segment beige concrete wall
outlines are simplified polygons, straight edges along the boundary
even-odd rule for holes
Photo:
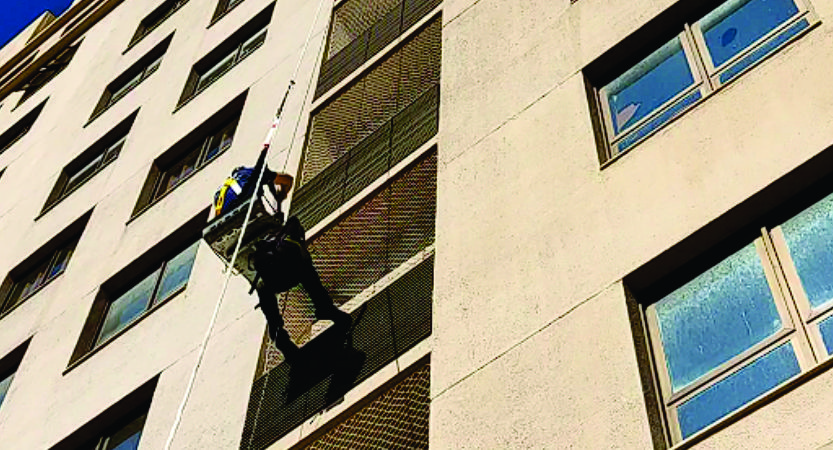
[[[821,20],[820,26],[707,100],[603,170],[599,167],[581,69],[673,3],[669,1],[559,1],[445,0],[444,14],[434,318],[431,443],[439,448],[649,448],[648,420],[620,283],[623,277],[833,143],[833,89],[827,81],[833,54],[831,31],[833,1],[819,0],[811,2]],[[823,414],[829,374],[795,390],[700,444],[709,448],[812,448],[833,439],[833,433],[824,422],[807,418]],[[787,431],[771,432],[775,420]],[[797,410],[811,406],[812,414]]]
[[[0,321],[0,357],[31,337],[31,343],[0,413],[0,435],[4,436],[3,448],[44,449],[64,438],[147,380],[161,373],[140,448],[159,449],[165,442],[222,285],[222,265],[205,244],[201,244],[187,289],[69,372],[63,373],[100,284],[209,205],[215,188],[233,166],[253,162],[297,62],[318,2],[298,0],[276,2],[265,44],[184,107],[173,113],[192,65],[271,2],[266,0],[247,0],[208,29],[217,0],[192,0],[134,47],[123,54],[140,20],[162,2],[126,0],[87,33],[72,62],[63,72],[13,112],[5,106],[0,110],[0,131],[5,130],[48,96],[49,100],[33,128],[22,140],[0,155],[0,169],[7,168],[0,181],[0,189],[10,193],[0,204],[0,277],[5,274],[74,220],[93,208],[88,225],[66,272]],[[243,279],[234,278],[230,284],[173,449],[238,448],[265,323]],[[248,87],[249,92],[232,148],[136,219],[127,223],[153,160]],[[62,168],[138,107],[142,107],[118,159],[43,216],[36,219]],[[308,117],[306,86],[314,70],[324,32],[327,1],[297,76],[298,86],[285,109],[285,120],[273,142],[272,167],[283,166],[292,137],[296,136],[287,168],[290,172],[297,168],[306,120],[294,131],[296,119]],[[173,32],[173,38],[159,70],[88,125],[84,126],[106,85]]]

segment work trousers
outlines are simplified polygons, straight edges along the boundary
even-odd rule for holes
[[[274,238],[259,242],[254,255],[255,267],[263,282],[257,289],[261,308],[269,325],[270,335],[280,350],[284,351],[288,345],[294,346],[289,339],[288,334],[284,329],[284,321],[280,313],[277,302],[277,295],[301,284],[308,294],[318,319],[327,319],[335,321],[343,321],[343,317],[349,317],[334,305],[313,264],[311,256],[305,247],[304,230],[297,218],[293,216],[289,218],[281,233]]]

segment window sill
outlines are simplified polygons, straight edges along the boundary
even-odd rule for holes
[[[691,436],[669,447],[669,450],[678,450],[689,449],[744,418],[750,415],[757,410],[768,405],[825,372],[833,366],[833,357],[831,357],[806,372],[802,373],[787,381],[778,387],[746,405]]]
[[[179,289],[173,292],[167,297],[152,306],[123,328],[102,342],[97,344],[91,349],[85,353],[76,360],[70,362],[61,375],[65,375],[91,358],[105,347],[141,322],[147,317],[187,289],[187,283]]]
[[[131,216],[125,224],[127,226],[152,207],[160,202],[187,181],[228,151],[231,146],[230,144],[226,149],[219,152],[201,166],[196,169],[185,177],[171,189],[154,199]]]

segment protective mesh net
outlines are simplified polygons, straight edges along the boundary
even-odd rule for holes
[[[328,91],[394,41],[440,4],[440,0],[350,0],[339,5],[334,14],[330,31],[328,48],[320,71],[315,98]]]
[[[313,114],[301,172],[301,185],[305,184],[390,120],[397,112],[408,105],[423,92],[439,82],[441,37],[441,21],[436,19],[396,51],[386,57],[365,75]]]
[[[303,363],[280,364],[257,378],[253,385],[240,448],[250,450],[263,450],[319,412],[336,403],[351,389],[364,381],[429,336],[431,332],[431,309],[433,286],[433,257],[428,257],[412,267],[391,284],[374,295],[351,313],[354,325],[352,334],[347,342],[329,329],[301,348]]]
[[[380,395],[366,406],[330,430],[310,444],[294,448],[296,449],[318,450],[363,449],[428,449],[428,434],[430,395],[430,364],[426,364]]]
[[[390,10],[401,4],[401,0],[349,0],[340,4],[334,11],[330,30],[327,54],[326,59],[330,58],[356,39],[360,37]]]
[[[308,248],[323,284],[337,305],[341,305],[360,293],[434,241],[434,222],[436,207],[436,152],[431,152],[331,227],[313,239]],[[312,305],[302,287],[295,287],[282,297],[282,308],[285,326],[291,337],[298,345],[307,342],[325,323],[317,323]],[[262,372],[268,371],[283,360],[276,348],[265,339]]]

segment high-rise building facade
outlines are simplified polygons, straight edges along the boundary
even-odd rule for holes
[[[833,431],[823,418],[833,386],[833,192],[833,89],[826,86],[833,2],[826,0],[574,0],[513,2],[502,0],[77,0],[57,18],[45,13],[0,50],[0,434],[7,449],[102,449],[475,448],[819,448],[833,444]],[[286,328],[305,362],[287,362],[270,341],[247,280],[233,275],[226,290],[224,264],[200,237],[210,221],[213,193],[235,166],[253,164],[290,81],[294,81],[267,159],[270,167],[295,176],[293,191],[282,207],[305,227],[309,252],[334,303],[353,318],[352,333],[341,343],[299,286],[277,297]]]

